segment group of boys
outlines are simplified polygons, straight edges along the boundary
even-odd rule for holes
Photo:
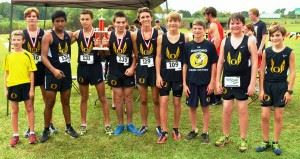
[[[49,139],[51,130],[55,129],[52,123],[52,112],[55,102],[57,92],[61,93],[61,102],[66,125],[66,133],[75,138],[79,136],[71,125],[70,104],[70,92],[72,84],[71,65],[71,44],[76,41],[78,45],[78,60],[77,77],[81,98],[80,104],[81,116],[80,135],[87,134],[87,123],[86,119],[89,90],[89,84],[95,85],[102,107],[104,118],[105,133],[109,135],[120,135],[125,129],[135,135],[140,136],[148,131],[148,87],[151,87],[152,98],[158,138],[157,143],[161,144],[166,143],[168,136],[168,105],[170,90],[173,94],[174,118],[172,137],[176,142],[182,138],[179,130],[181,111],[181,97],[183,92],[186,96],[186,103],[189,107],[189,115],[192,127],[192,131],[186,136],[187,141],[194,138],[198,135],[196,115],[199,99],[203,114],[203,127],[201,135],[201,143],[210,143],[208,134],[210,117],[209,106],[213,102],[221,102],[220,95],[223,94],[223,113],[222,118],[223,136],[215,142],[215,146],[224,146],[230,142],[229,135],[234,99],[238,107],[241,142],[238,149],[243,152],[247,149],[248,107],[248,96],[252,96],[255,92],[255,88],[257,69],[257,49],[256,42],[243,33],[245,18],[239,13],[232,14],[229,21],[230,36],[224,38],[224,32],[220,23],[216,17],[218,12],[212,7],[206,8],[204,15],[209,23],[208,40],[205,39],[206,29],[206,24],[199,20],[195,20],[192,25],[193,40],[180,33],[181,15],[173,11],[167,15],[166,20],[168,30],[166,34],[153,28],[152,23],[153,14],[149,8],[144,7],[137,10],[137,17],[141,27],[137,32],[131,32],[125,29],[128,24],[126,15],[122,12],[115,12],[113,19],[114,31],[110,32],[108,39],[99,41],[95,36],[92,24],[94,14],[89,10],[83,10],[80,15],[80,22],[83,28],[73,33],[65,31],[66,15],[63,11],[57,11],[52,15],[53,29],[45,32],[36,26],[39,13],[36,8],[29,8],[23,13],[29,27],[23,31],[13,31],[12,38],[13,51],[6,58],[5,62],[7,97],[11,102],[12,112],[13,137],[10,143],[13,148],[19,142],[18,127],[18,102],[25,101],[26,110],[28,114],[29,124],[28,138],[31,144],[36,143],[37,139],[34,130],[34,113],[33,108],[34,86],[41,86],[42,93],[45,104],[44,118],[45,126],[40,141],[44,142]],[[279,135],[281,131],[283,107],[290,101],[295,78],[294,55],[292,49],[284,46],[282,37],[286,34],[285,29],[279,25],[273,27],[270,31],[270,38],[273,45],[265,50],[262,54],[262,62],[261,66],[266,72],[260,70],[260,98],[263,104],[262,113],[263,144],[255,150],[259,152],[264,151],[273,145],[275,155],[282,154],[278,144]],[[118,126],[113,130],[110,123],[108,103],[106,99],[101,60],[105,54],[109,63],[108,67],[107,84],[112,87],[113,97],[113,103],[116,108]],[[138,130],[132,122],[133,108],[133,87],[137,84],[140,96],[140,107],[142,126]],[[274,143],[270,144],[268,134],[270,111],[270,106],[275,106],[275,136]],[[109,53],[105,53],[92,49],[98,43],[103,43],[109,46]],[[127,120],[125,125],[123,105],[126,105],[126,112]],[[290,81],[286,83],[289,69]],[[17,67],[22,62],[22,66]]]

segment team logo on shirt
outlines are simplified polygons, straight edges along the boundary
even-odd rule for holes
[[[63,55],[68,53],[69,48],[67,42],[65,42],[64,47],[63,49],[60,43],[58,45],[58,51],[60,55]]]
[[[270,71],[273,73],[278,73],[278,74],[282,73],[285,69],[285,60],[283,61],[282,62],[280,66],[274,66],[275,64],[274,59],[271,59],[271,67]]]
[[[79,77],[78,80],[79,83],[83,83],[84,81],[83,77]]]
[[[168,47],[166,49],[166,57],[170,60],[177,60],[178,59],[180,55],[180,50],[178,46],[175,53],[171,53]]]
[[[42,42],[38,41],[36,47],[32,47],[29,41],[27,44],[27,48],[30,53],[35,54],[40,54],[41,48],[41,43]]]
[[[227,57],[227,61],[229,64],[230,65],[239,65],[240,64],[242,59],[241,52],[238,52],[238,56],[235,58],[231,57],[231,53],[229,52],[228,51]]]
[[[227,94],[227,92],[228,92],[226,88],[223,88],[223,93],[222,91],[223,95]]]
[[[150,48],[145,50],[142,45],[142,44],[141,42],[139,49],[141,54],[145,56],[151,55],[153,52],[153,45],[150,46]]]
[[[124,54],[126,52],[127,48],[127,44],[126,41],[123,47],[124,48],[118,47],[117,49],[116,44],[117,43],[113,43],[113,51],[117,54]]]
[[[202,68],[206,66],[208,62],[208,57],[205,53],[199,52],[195,53],[193,53],[190,57],[190,63],[193,68]]]
[[[93,49],[93,44],[91,44],[87,47],[84,47],[82,40],[80,44],[80,48],[82,52],[82,53],[86,54],[90,54]],[[91,41],[91,43],[92,43],[92,42]]]

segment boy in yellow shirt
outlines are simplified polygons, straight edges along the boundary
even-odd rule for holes
[[[5,83],[6,91],[5,93],[10,103],[12,110],[12,122],[13,136],[10,141],[10,146],[14,147],[18,144],[19,140],[18,127],[18,118],[19,106],[18,102],[24,101],[26,110],[28,117],[28,121],[30,129],[29,144],[35,144],[37,140],[34,131],[34,112],[33,105],[31,100],[34,95],[34,72],[37,69],[33,58],[32,54],[22,49],[22,45],[24,42],[24,36],[22,30],[17,30],[12,32],[11,44],[13,48],[12,52],[8,54],[5,58],[4,66],[5,74]]]

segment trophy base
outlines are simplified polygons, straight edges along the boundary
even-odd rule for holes
[[[107,47],[93,47],[93,50],[106,50],[106,51],[110,49]]]

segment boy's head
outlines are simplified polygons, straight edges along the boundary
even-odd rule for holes
[[[114,26],[116,31],[124,31],[126,28],[127,24],[128,20],[127,22],[127,17],[124,12],[120,11],[118,12],[117,12],[114,14],[113,21]]]
[[[24,34],[22,30],[16,30],[12,32],[11,35],[11,44],[12,44],[14,49],[18,49],[22,48],[22,44],[25,42],[25,38]]]
[[[67,19],[66,14],[64,11],[60,10],[56,11],[52,14],[51,18],[52,20],[52,22],[53,24],[56,19],[60,19],[63,18],[66,23]]]
[[[178,30],[180,26],[181,20],[181,15],[179,13],[175,12],[171,12],[166,16],[167,26],[169,31],[176,30]]]
[[[199,20],[194,20],[192,24],[192,30],[194,37],[202,36],[202,38],[205,34],[205,23]]]
[[[205,9],[203,13],[204,16],[207,21],[210,22],[211,17],[212,18],[216,18],[217,16],[217,10],[213,7],[209,7]]]
[[[256,21],[259,16],[259,10],[256,8],[251,8],[248,13],[249,17],[251,21]]]
[[[270,37],[274,36],[275,33],[281,33],[281,34],[284,38],[287,33],[286,29],[282,26],[278,24],[276,25],[272,25],[274,26],[270,27],[269,32]]]
[[[90,10],[84,9],[86,10],[82,10],[80,14],[80,22],[83,28],[85,28],[91,26],[92,26],[93,14],[94,13]]]
[[[34,7],[29,7],[31,8],[27,8],[24,12],[24,16],[25,20],[28,16],[33,16],[33,15],[37,17],[38,19],[39,17],[39,10],[38,9]]]
[[[151,10],[147,7],[141,7],[143,8],[139,8],[137,12],[137,17],[140,21],[141,16],[146,16],[146,15],[151,17],[151,19],[153,15]]]

